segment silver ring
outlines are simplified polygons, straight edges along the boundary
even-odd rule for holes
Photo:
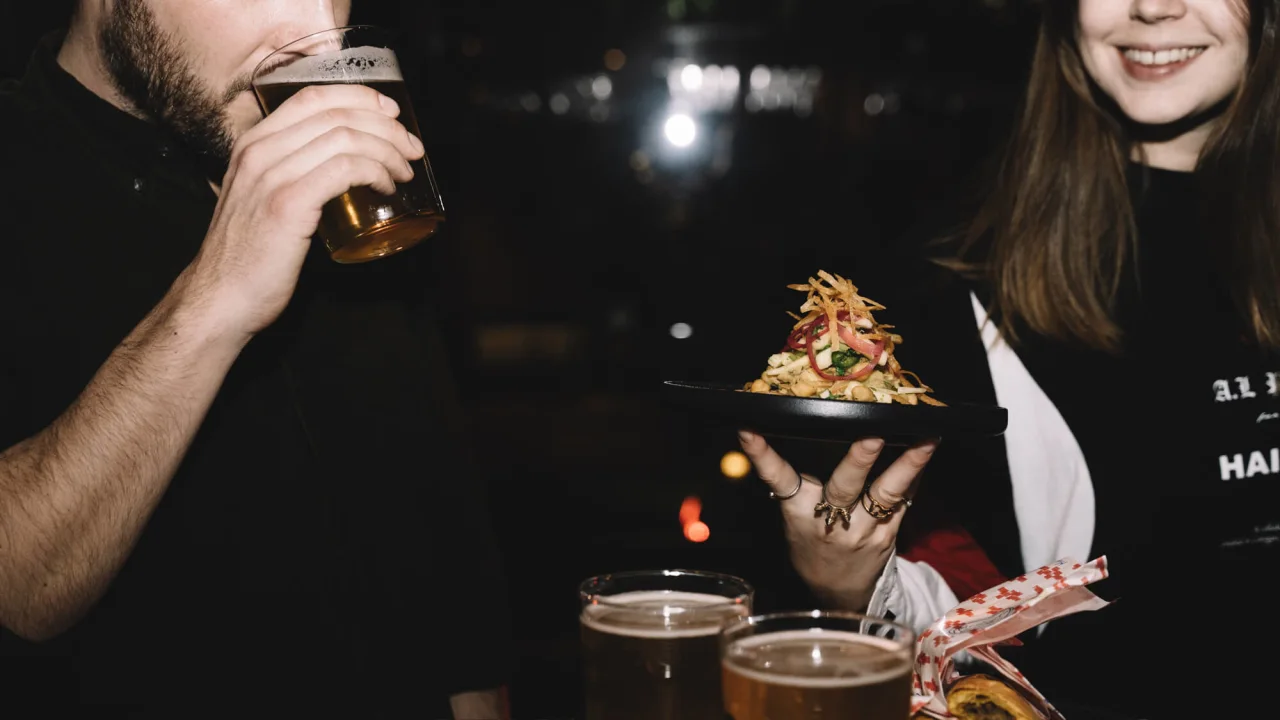
[[[803,478],[798,476],[798,483],[794,490],[785,495],[779,495],[771,490],[768,496],[772,499],[780,501],[788,499],[798,494],[803,484]]]
[[[843,507],[834,505],[830,503],[827,497],[827,485],[823,483],[822,496],[822,501],[816,505],[814,511],[816,515],[826,511],[825,525],[829,527],[835,523],[837,518],[840,518],[847,528],[851,520],[851,511],[860,501],[856,499],[848,505]]]

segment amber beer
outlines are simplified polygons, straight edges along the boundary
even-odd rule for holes
[[[414,176],[409,182],[397,184],[395,193],[389,196],[367,187],[354,188],[324,206],[318,232],[333,260],[344,263],[361,262],[378,258],[412,247],[433,234],[445,217],[438,190],[428,161],[425,157],[413,164]],[[300,57],[255,77],[254,90],[265,112],[270,113],[299,91],[310,85],[359,84],[368,86],[393,99],[401,109],[398,120],[414,135],[422,139],[415,115],[395,54],[389,48],[364,46]]]
[[[603,602],[584,605],[580,618],[584,669],[584,707],[586,720],[719,720],[723,714],[722,706],[719,634],[726,621],[749,614],[749,602],[735,602],[720,594],[667,591],[638,591],[613,594]]]
[[[725,649],[722,664],[725,717],[740,720],[903,720],[908,717],[911,693],[912,659],[910,644],[854,631],[811,628],[752,634],[730,641]]]

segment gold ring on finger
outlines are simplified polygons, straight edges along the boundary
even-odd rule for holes
[[[829,527],[835,523],[837,518],[841,519],[846,529],[849,525],[851,520],[851,511],[858,503],[857,499],[846,506],[841,506],[833,505],[829,500],[827,496],[827,485],[823,483],[822,494],[822,501],[816,505],[814,511],[816,516],[826,511],[825,525]]]
[[[881,521],[890,518],[897,509],[897,506],[887,506],[875,500],[868,490],[861,495],[861,504],[864,510],[873,518]]]

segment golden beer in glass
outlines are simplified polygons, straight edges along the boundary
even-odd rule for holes
[[[729,623],[721,636],[724,716],[733,720],[904,720],[909,715],[914,634],[901,625],[852,613],[812,611],[747,617]]]
[[[602,575],[585,581],[580,588],[581,608],[580,620],[584,668],[586,720],[713,720],[721,714],[720,667],[720,631],[726,621],[750,615],[753,588],[740,578],[698,571],[669,570]]]
[[[264,113],[270,113],[306,86],[333,84],[359,84],[368,86],[393,99],[400,107],[399,121],[420,141],[422,137],[399,64],[385,31],[370,26],[354,26],[315,33],[288,44],[262,61],[254,72],[252,85]],[[357,263],[384,257],[408,248],[433,235],[445,217],[444,207],[427,157],[413,163],[414,177],[406,183],[398,183],[394,194],[388,196],[367,187],[353,188],[324,206],[317,236],[325,243],[333,260],[342,263]]]

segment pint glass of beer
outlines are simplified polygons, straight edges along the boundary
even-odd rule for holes
[[[901,625],[852,613],[811,611],[740,618],[727,625],[721,637],[724,717],[741,720],[903,720],[909,715],[914,634]]]
[[[253,87],[264,113],[270,113],[307,85],[358,84],[369,86],[396,101],[401,110],[399,120],[411,134],[422,138],[398,62],[385,31],[369,26],[356,26],[323,31],[292,42],[264,59],[253,72]],[[340,263],[364,262],[405,250],[432,235],[445,217],[443,205],[427,158],[413,164],[414,176],[409,182],[398,184],[395,193],[388,196],[367,187],[355,188],[328,203],[324,208],[317,235],[325,242],[332,259]]]
[[[722,716],[719,634],[726,621],[750,615],[753,588],[737,577],[697,571],[668,570],[664,571],[617,573],[590,578],[580,586],[581,610],[580,620],[584,668],[586,720],[713,720]]]

